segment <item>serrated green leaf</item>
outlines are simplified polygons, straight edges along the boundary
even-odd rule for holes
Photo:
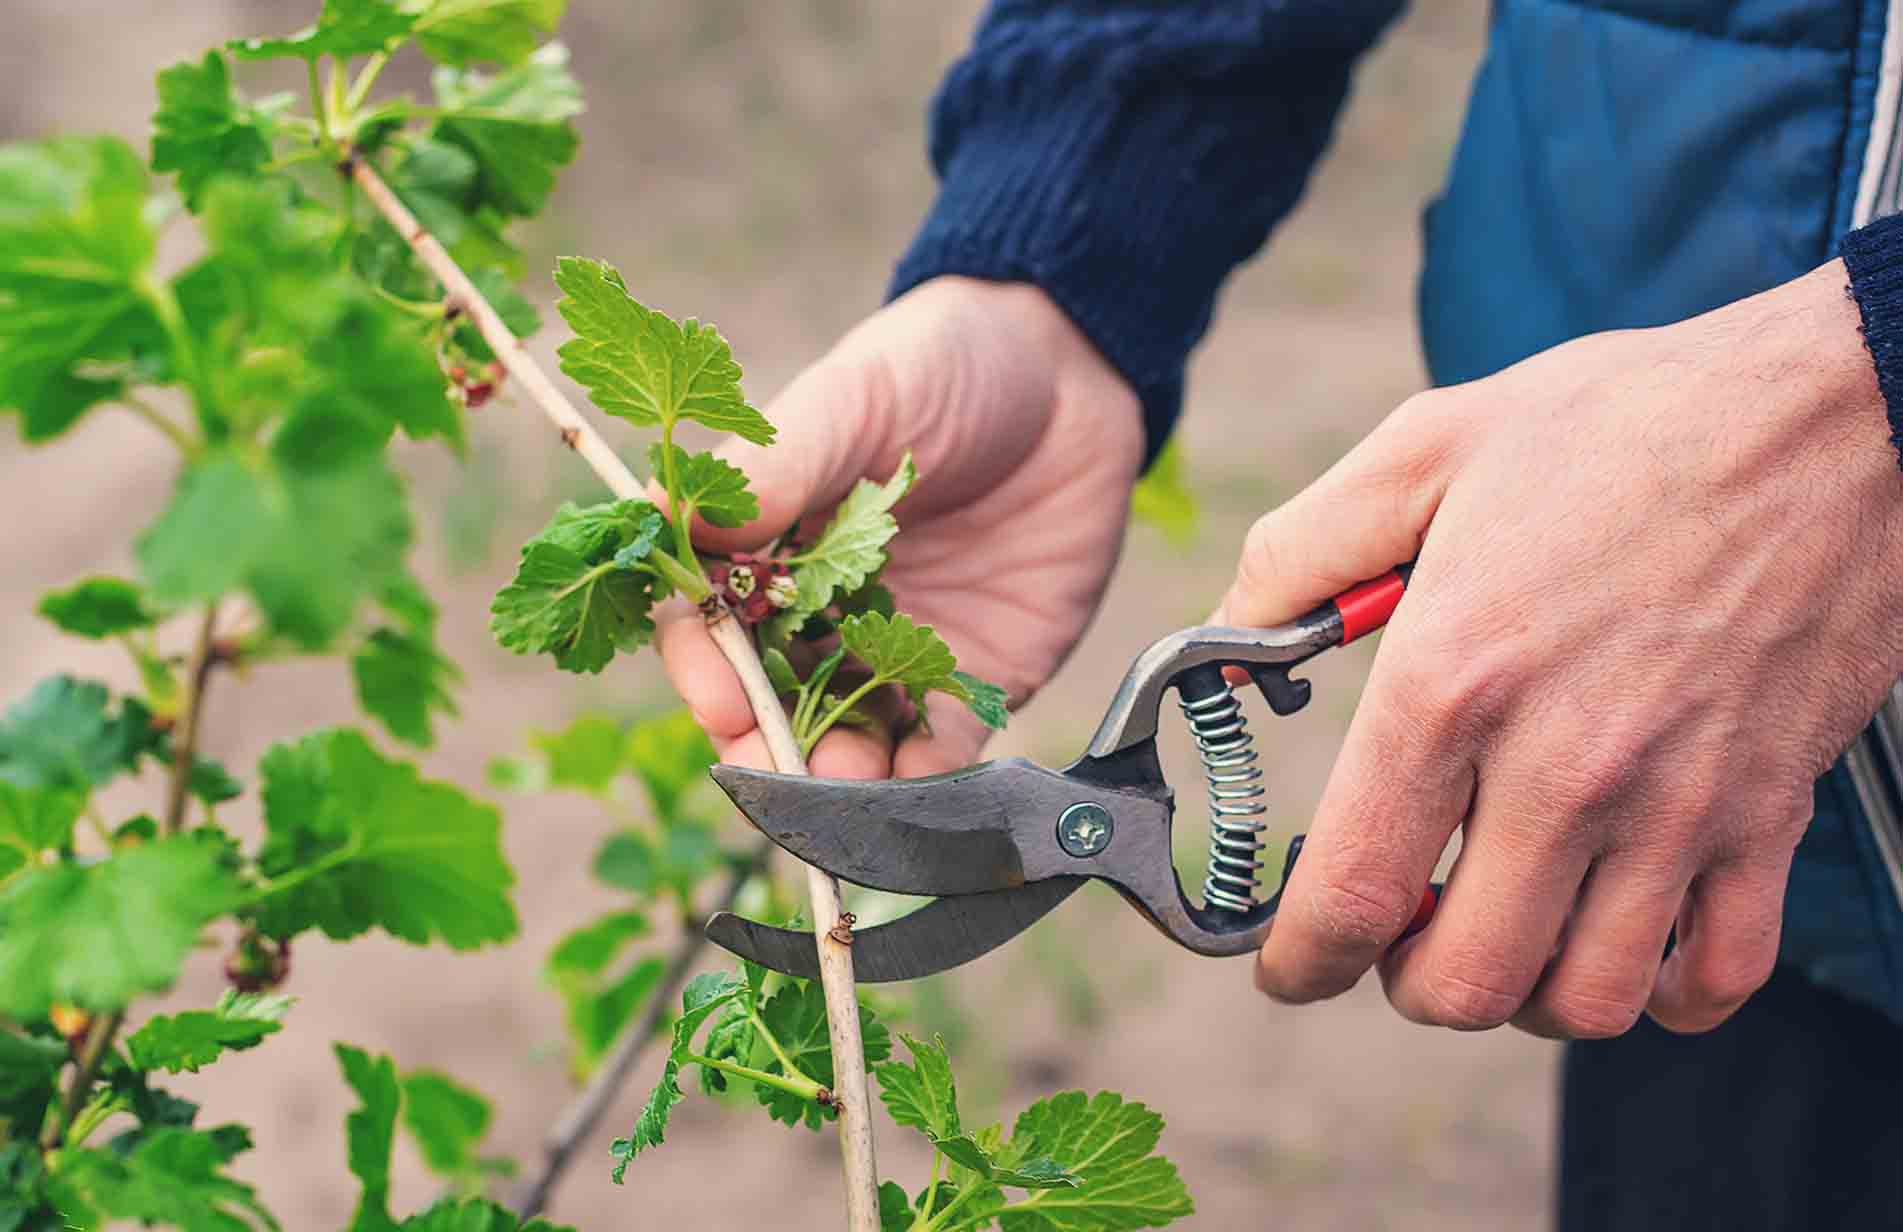
[[[501,850],[499,814],[449,784],[422,779],[413,765],[383,759],[357,731],[332,728],[271,749],[260,763],[267,839],[257,859],[262,873],[285,888],[266,895],[256,909],[260,931],[282,940],[314,926],[335,939],[346,939],[379,927],[400,940],[422,945],[438,938],[454,949],[468,949],[514,936],[518,922],[508,893],[514,878]]]
[[[204,925],[233,905],[236,889],[212,848],[184,835],[117,851],[110,858],[88,865],[66,863],[24,870],[0,890],[0,1010],[19,1020],[37,1017],[56,1001],[98,1011],[121,1008],[138,994],[163,990],[171,984]]]
[[[583,507],[565,502],[534,541],[548,542],[564,548],[593,565],[612,558],[622,547],[645,540],[651,542],[664,520],[659,509],[647,500],[629,499]]]
[[[407,142],[401,159],[383,170],[386,183],[458,263],[518,337],[525,337],[539,329],[539,315],[515,287],[513,280],[522,276],[522,257],[504,233],[509,218],[481,200],[480,167],[475,157],[460,146],[418,135]],[[365,279],[400,298],[415,301],[441,301],[444,289],[416,257],[407,240],[380,218],[360,231],[353,247],[353,265]],[[477,331],[466,322],[456,329],[455,340],[479,360],[494,358]]]
[[[384,723],[393,736],[425,749],[433,745],[432,714],[454,717],[458,712],[449,690],[463,681],[460,670],[439,652],[431,637],[387,628],[374,629],[352,657],[352,670],[361,707]]]
[[[956,659],[932,626],[918,624],[902,612],[888,618],[870,611],[843,620],[839,626],[841,645],[883,681],[900,685],[917,701],[930,691],[963,691],[955,677]]]
[[[346,1081],[361,1102],[346,1118],[348,1166],[362,1188],[348,1232],[387,1232],[395,1226],[389,1212],[390,1171],[401,1092],[394,1063],[387,1056],[371,1057],[367,1052],[340,1042],[332,1045]]]
[[[690,792],[708,783],[708,772],[717,759],[712,744],[685,707],[680,707],[633,723],[626,736],[626,761],[641,781],[658,819],[670,824],[687,820],[684,804]]]
[[[127,1151],[87,1150],[62,1152],[59,1168],[60,1192],[69,1195],[83,1195],[85,1210],[61,1210],[68,1227],[92,1227],[92,1216],[181,1229],[185,1232],[247,1232],[255,1228],[277,1229],[279,1225],[258,1199],[254,1189],[221,1171],[236,1153],[250,1147],[249,1135],[237,1126],[208,1131],[169,1126],[143,1133]]]
[[[200,62],[186,61],[161,72],[156,80],[160,106],[153,118],[152,170],[177,173],[180,192],[189,208],[197,210],[206,185],[219,174],[251,174],[270,160],[271,150],[266,130],[259,117],[241,103],[234,92],[226,59],[216,51],[208,51]]]
[[[1003,688],[964,671],[953,671],[952,678],[962,691],[947,690],[965,703],[986,726],[994,730],[1002,730],[1009,721],[1008,695]]]
[[[247,461],[219,451],[187,467],[167,511],[138,538],[134,548],[156,599],[179,603],[216,598],[241,586],[250,591],[275,631],[308,649],[323,649],[350,624],[361,604],[401,573],[412,530],[401,484],[382,457],[370,456],[314,471],[290,467],[271,459]]]
[[[862,479],[844,499],[814,545],[791,558],[800,593],[795,605],[775,619],[787,632],[796,632],[809,618],[825,609],[841,596],[861,590],[886,563],[885,545],[898,533],[898,524],[890,511],[915,483],[917,471],[908,452],[891,478],[883,484]]]
[[[879,1084],[881,1099],[896,1124],[918,1129],[933,1138],[959,1135],[963,1129],[957,1105],[955,1081],[942,1039],[926,1044],[907,1033],[900,1036],[912,1057],[911,1063],[894,1061],[878,1066],[872,1071]]]
[[[392,43],[406,36],[416,21],[413,15],[400,11],[385,0],[325,0],[317,23],[284,38],[258,38],[228,43],[228,49],[242,59],[296,58],[315,60],[324,54],[344,59],[387,50]]]
[[[893,1062],[876,1066],[873,1072],[879,1083],[881,1100],[896,1123],[920,1130],[948,1159],[992,1184],[1037,1189],[1078,1185],[1080,1178],[1047,1157],[1023,1160],[999,1151],[995,1134],[977,1135],[963,1129],[957,1104],[955,1083],[946,1050],[941,1039],[926,1044],[908,1035],[901,1037],[912,1055],[912,1063]]]
[[[518,653],[552,653],[558,666],[572,672],[600,673],[617,651],[634,650],[651,639],[655,627],[647,614],[662,591],[654,575],[617,567],[612,560],[596,565],[555,543],[536,539],[525,546],[515,577],[493,600],[491,629],[499,644]]]
[[[441,1177],[458,1178],[480,1167],[477,1147],[489,1127],[492,1113],[488,1099],[439,1072],[425,1069],[408,1072],[401,1079],[403,1124],[414,1137],[427,1166]]]
[[[482,1199],[443,1200],[425,1211],[406,1219],[400,1226],[402,1232],[575,1232],[574,1228],[564,1225],[556,1225],[539,1218],[522,1224],[513,1212],[493,1202]]]
[[[679,1070],[695,1036],[708,1019],[747,992],[747,983],[727,973],[704,973],[689,983],[682,996],[683,1012],[675,1021],[669,1055],[665,1063],[661,1079],[651,1093],[628,1138],[614,1140],[610,1151],[616,1162],[611,1175],[614,1184],[622,1184],[628,1164],[643,1151],[662,1144],[671,1111],[684,1097],[678,1083]]]
[[[70,846],[76,821],[84,805],[84,797],[76,791],[48,788],[24,788],[0,779],[0,878],[35,859],[43,851],[64,849]]]
[[[151,727],[151,715],[136,701],[127,698],[115,712],[105,686],[62,675],[44,679],[0,718],[0,781],[24,788],[74,792],[83,796],[120,773],[137,768],[140,757],[154,749],[156,736]]]
[[[566,256],[558,262],[555,281],[565,295],[557,307],[576,335],[559,349],[562,370],[586,388],[598,408],[638,425],[670,428],[686,419],[764,446],[774,440],[774,428],[746,401],[740,385],[742,372],[728,344],[715,328],[692,319],[681,323],[632,299],[618,271],[605,263]]]
[[[64,589],[50,592],[41,598],[36,610],[66,633],[97,640],[153,625],[156,619],[146,602],[143,591],[134,583],[117,578],[101,576],[84,579]]]
[[[823,1087],[833,1086],[834,1070],[823,988],[816,982],[797,980],[786,983],[758,1009],[760,1016],[798,1072]],[[755,1096],[772,1118],[793,1126],[804,1122],[809,1128],[818,1129],[829,1114],[815,1102],[789,1092],[755,1083]],[[863,1052],[867,1065],[877,1065],[891,1055],[890,1031],[868,1005],[860,1006]],[[781,1074],[786,1070],[775,1056],[762,1066],[768,1073]]]
[[[280,1029],[282,1017],[293,1002],[289,996],[238,993],[228,989],[214,1008],[153,1017],[125,1040],[131,1063],[141,1070],[163,1069],[171,1073],[194,1072],[218,1059],[225,1052],[252,1048]]]
[[[434,0],[419,7],[414,33],[419,47],[434,60],[459,67],[481,62],[515,64],[526,58],[543,38],[553,34],[560,22],[567,0]]]
[[[649,464],[655,478],[660,481],[667,473],[665,461],[672,450],[674,491],[683,505],[682,517],[698,515],[710,525],[731,528],[746,524],[759,516],[759,504],[743,472],[708,452],[688,453],[677,445],[668,446],[656,441],[649,448]]]
[[[532,215],[542,211],[559,169],[573,159],[579,140],[571,120],[582,111],[581,90],[567,69],[568,51],[558,43],[548,43],[494,78],[469,70],[442,67],[431,77],[440,117],[432,133],[436,139],[465,150],[478,164],[473,203],[504,215]]]
[[[20,412],[23,438],[32,443],[58,437],[94,405],[120,396],[131,376],[161,360],[167,350],[165,336],[142,291],[154,254],[156,238],[147,222],[148,186],[141,160],[125,143],[111,138],[57,140],[0,147],[0,409]]]
[[[566,935],[550,953],[544,968],[545,976],[563,998],[574,1051],[573,1070],[586,1074],[613,1045],[623,1027],[644,1002],[665,971],[665,962],[657,957],[646,958],[615,974],[612,969],[631,943],[648,932],[647,919],[636,911],[610,913]]]
[[[1172,1162],[1154,1154],[1163,1124],[1162,1118],[1144,1105],[1107,1091],[1090,1098],[1074,1090],[1034,1104],[1018,1117],[1010,1147],[1021,1156],[1049,1159],[1076,1174],[1082,1181],[1076,1188],[1043,1190],[1000,1211],[1000,1227],[1007,1232],[1110,1232],[1162,1226],[1194,1212],[1192,1201]]]
[[[622,768],[626,747],[626,738],[621,723],[602,715],[583,715],[558,732],[535,732],[530,741],[546,760],[548,781],[552,786],[570,787],[596,794],[604,793]]]

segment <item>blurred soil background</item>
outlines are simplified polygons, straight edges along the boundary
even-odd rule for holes
[[[1164,1142],[1198,1201],[1189,1228],[1528,1229],[1547,1223],[1556,1049],[1507,1031],[1465,1036],[1410,1026],[1392,1015],[1372,978],[1338,1003],[1296,1011],[1254,993],[1247,962],[1199,960],[1170,948],[1107,891],[1091,889],[1006,951],[910,991],[914,1026],[951,1040],[972,1123],[1002,1117],[1057,1089],[1115,1087],[1168,1115]],[[618,263],[637,295],[672,312],[717,320],[746,366],[760,402],[878,302],[889,269],[933,191],[923,152],[924,100],[967,38],[978,0],[899,4],[859,0],[573,1],[564,34],[589,100],[582,153],[529,240],[532,295],[546,303],[553,255],[580,252]],[[1234,280],[1194,368],[1182,445],[1203,516],[1191,547],[1137,527],[1102,616],[1058,680],[1018,717],[995,751],[1062,761],[1082,747],[1129,656],[1159,633],[1202,619],[1221,591],[1248,523],[1320,471],[1424,380],[1411,319],[1420,209],[1443,175],[1485,22],[1477,3],[1418,6],[1365,63],[1330,157],[1268,253]],[[344,1166],[342,1117],[350,1102],[327,1045],[337,1037],[470,1081],[498,1102],[494,1151],[527,1159],[567,1098],[559,1005],[537,970],[555,937],[614,902],[586,867],[611,819],[584,796],[503,797],[524,935],[504,949],[457,957],[370,938],[345,947],[301,942],[290,991],[301,997],[285,1034],[177,1087],[208,1104],[208,1118],[252,1121],[260,1148],[239,1166],[292,1230],[342,1226],[355,1196]],[[530,409],[498,403],[480,413],[466,462],[406,446],[422,527],[421,571],[445,600],[445,643],[467,674],[460,721],[426,760],[428,771],[482,789],[485,763],[589,708],[631,715],[667,704],[653,657],[620,659],[602,678],[568,678],[499,650],[486,633],[487,600],[509,575],[515,547],[560,499],[596,491]],[[30,611],[34,595],[86,573],[129,569],[130,535],[161,508],[173,461],[140,422],[108,411],[56,446],[29,453],[9,430],[0,442],[0,523],[7,527],[0,613],[0,700],[59,667],[130,684],[115,652],[62,640]],[[625,1132],[659,1065],[653,1054],[556,1195],[553,1214],[584,1229],[828,1229],[840,1224],[833,1142],[695,1097],[682,1107],[664,1150],[636,1164],[624,1189],[608,1184],[608,1138]],[[9,0],[0,11],[0,139],[105,129],[145,145],[154,71],[238,34],[288,32],[313,16],[305,0]],[[343,664],[268,666],[212,695],[206,749],[247,769],[273,739],[354,717]],[[1316,669],[1317,703],[1294,721],[1253,713],[1271,772],[1273,815],[1288,833],[1310,816],[1372,653],[1360,648]],[[1171,747],[1189,879],[1200,862],[1200,785],[1180,739]],[[922,1185],[927,1158],[891,1131],[881,1141],[883,1172]],[[433,1190],[414,1155],[399,1155],[398,1211],[424,1204]],[[172,1000],[203,1005],[220,983],[208,952]],[[559,340],[559,321],[538,341],[545,358]],[[232,824],[255,825],[241,799]]]

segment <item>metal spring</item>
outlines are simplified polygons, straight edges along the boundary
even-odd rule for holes
[[[1178,698],[1197,745],[1207,779],[1211,834],[1203,896],[1205,905],[1243,913],[1255,906],[1256,875],[1261,868],[1264,822],[1258,819],[1266,812],[1261,769],[1255,765],[1257,756],[1242,707],[1232,688],[1226,687],[1220,692],[1194,702]]]

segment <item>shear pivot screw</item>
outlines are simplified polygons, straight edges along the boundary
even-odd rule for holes
[[[1114,828],[1111,816],[1106,809],[1095,803],[1085,802],[1074,804],[1065,810],[1058,821],[1057,836],[1060,845],[1066,853],[1076,858],[1086,858],[1099,854],[1109,845]]]

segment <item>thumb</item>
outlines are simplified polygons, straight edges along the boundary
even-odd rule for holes
[[[899,459],[889,445],[896,399],[881,356],[837,350],[802,371],[764,410],[777,432],[774,444],[761,447],[733,437],[716,449],[717,456],[743,470],[760,502],[760,516],[742,527],[727,530],[697,521],[693,534],[698,545],[716,552],[743,551],[758,547],[792,527],[803,515],[835,505],[861,476],[895,469]]]
[[[1406,402],[1318,480],[1255,523],[1247,536],[1234,579],[1216,613],[1216,623],[1245,627],[1261,627],[1293,619],[1329,598],[1416,556],[1452,475],[1455,437],[1450,421],[1433,407],[1445,394],[1428,393]]]

